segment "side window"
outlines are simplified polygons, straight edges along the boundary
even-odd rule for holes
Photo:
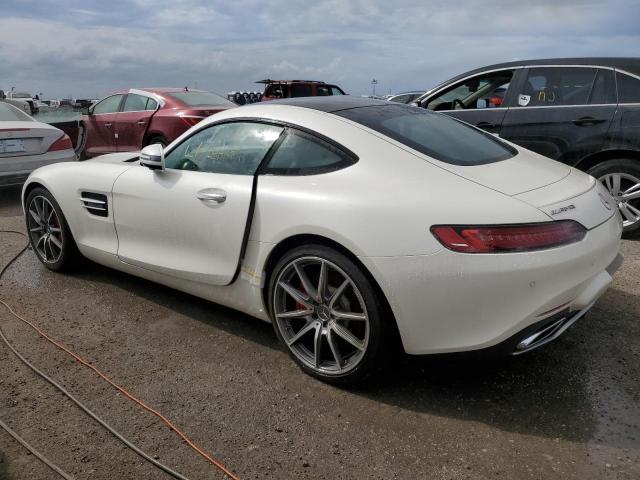
[[[123,109],[124,112],[133,111],[145,111],[147,102],[147,97],[141,96],[142,95],[133,94],[129,93],[126,98]]]
[[[289,129],[286,136],[269,161],[265,173],[279,175],[307,175],[325,173],[343,168],[353,164],[356,160],[338,148],[318,138],[300,131]]]
[[[547,106],[570,105],[586,105],[598,70],[594,68],[570,67],[545,67],[529,69],[527,79],[518,95],[517,106]]]
[[[157,102],[153,99],[148,97],[145,110],[156,110],[157,106],[158,106]]]
[[[451,87],[445,91],[430,99],[426,106],[430,110],[438,111],[449,110],[481,109],[501,107],[503,103],[514,72],[511,70],[505,70],[471,78],[466,80]]]
[[[618,91],[618,103],[640,103],[640,79],[631,76],[621,72],[616,72],[617,85]]]
[[[247,175],[253,175],[267,152],[283,131],[283,127],[249,122],[234,122],[215,125],[201,130],[185,140],[166,155],[165,160],[166,168],[228,174]]]
[[[331,95],[331,92],[329,87],[325,85],[316,85],[316,92],[317,96],[327,96]]]
[[[312,96],[312,88],[311,84],[295,83],[290,86],[291,93],[291,97],[305,97]]]
[[[114,95],[104,99],[98,103],[93,107],[93,115],[97,114],[114,113],[118,111],[118,108],[122,99],[123,95]]]
[[[331,90],[331,94],[334,95],[344,95],[344,93],[340,88],[335,86],[331,86],[330,88]]]
[[[613,71],[606,69],[599,69],[596,76],[591,93],[589,101],[589,104],[613,104],[617,103],[616,89],[616,85]]]
[[[265,90],[264,96],[272,98],[288,98],[288,86],[284,84],[269,84]]]

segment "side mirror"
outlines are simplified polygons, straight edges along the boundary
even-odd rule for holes
[[[165,167],[164,160],[164,147],[160,144],[153,144],[147,146],[141,150],[140,155],[140,165],[145,166],[150,169],[155,170],[164,171]]]
[[[2,90],[0,90],[0,99],[5,99],[6,97],[6,95],[4,91]]]

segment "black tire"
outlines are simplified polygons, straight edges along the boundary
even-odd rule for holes
[[[394,320],[386,317],[386,310],[374,287],[360,267],[344,254],[326,246],[313,244],[294,248],[279,259],[270,276],[268,288],[268,300],[269,310],[276,335],[291,357],[305,373],[328,383],[347,386],[360,383],[379,370],[383,359],[392,347],[390,340],[396,337],[390,334],[391,330],[389,322]],[[281,298],[287,298],[280,287],[276,292],[276,285],[284,274],[291,269],[292,261],[312,261],[316,260],[329,262],[328,272],[327,294],[332,287],[331,298],[339,289],[331,285],[331,275],[342,275],[346,274],[355,287],[350,293],[355,296],[356,288],[359,293],[358,301],[365,304],[364,316],[368,317],[368,339],[363,350],[355,352],[350,358],[360,357],[347,372],[328,372],[311,366],[300,358],[287,343],[283,335],[295,335],[315,321],[322,332],[320,314],[315,309],[313,314],[299,320],[306,323],[296,332],[289,329],[288,333],[281,330],[285,328],[276,320],[276,303],[278,295],[285,295]],[[336,356],[329,340],[332,321],[334,325],[338,321],[331,316],[323,325],[328,328],[321,335],[324,340],[324,346],[318,350],[331,352],[331,357],[335,359],[338,371],[342,366],[339,360],[341,355]],[[332,337],[334,345],[345,337],[338,338],[334,333]],[[317,334],[314,329],[308,332],[313,333],[314,343]],[[345,357],[345,367],[349,357]],[[312,271],[308,277],[311,282]],[[349,320],[339,320],[348,323]],[[316,309],[322,308],[319,304]]]
[[[30,191],[25,202],[26,215],[25,217],[26,225],[31,247],[40,261],[50,270],[58,272],[71,270],[79,265],[82,257],[78,249],[67,222],[58,203],[50,192],[44,188],[38,187]],[[48,253],[52,253],[51,257],[47,259],[43,253],[42,244],[38,239],[43,230],[34,233],[33,229],[39,224],[31,213],[31,210],[38,210],[35,203],[42,202],[42,198],[46,199],[49,203],[47,204],[54,208],[55,217],[51,216],[53,224],[59,228],[60,232],[49,232],[50,236],[56,234],[56,238],[61,244],[59,256],[53,254],[52,245],[47,252],[46,245],[43,250]],[[57,246],[55,252],[57,254]]]
[[[605,178],[608,175],[619,174],[624,177],[621,182],[622,186],[621,190],[624,190],[634,183],[640,183],[640,161],[629,159],[611,159],[596,165],[587,172],[598,180]],[[640,232],[640,219],[634,223],[625,226],[623,232],[625,237],[634,236]],[[640,198],[628,201],[627,203],[636,209],[640,210]],[[621,208],[621,213],[623,216],[623,220],[628,220],[624,213]],[[604,182],[606,187],[608,188],[606,182]],[[618,199],[614,194],[614,198]]]
[[[160,144],[164,147],[166,147],[169,143],[169,142],[164,136],[156,135],[157,136],[152,136],[148,141],[145,146],[156,144]]]

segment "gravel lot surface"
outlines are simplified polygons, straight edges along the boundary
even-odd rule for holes
[[[589,314],[559,340],[531,354],[499,360],[453,356],[399,359],[387,373],[365,389],[345,390],[325,385],[302,374],[278,345],[270,325],[197,298],[92,264],[73,274],[55,274],[42,267],[31,250],[22,255],[0,282],[0,296],[16,309],[172,419],[241,478],[307,479],[640,479],[640,240],[624,241],[625,262],[612,287]],[[0,343],[0,418],[76,479],[157,479],[170,478],[130,451],[52,387],[21,364],[5,345]],[[16,348],[146,451],[193,480],[225,478],[154,417],[142,410],[0,308],[0,326]],[[52,479],[57,477],[0,429],[0,479]],[[0,229],[23,228],[18,189],[0,190]],[[0,268],[23,246],[24,238],[0,233]]]

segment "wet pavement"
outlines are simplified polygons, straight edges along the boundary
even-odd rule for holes
[[[44,269],[30,250],[21,256],[1,281],[0,297],[169,417],[242,478],[364,479],[640,479],[640,240],[626,240],[622,249],[627,259],[613,285],[585,319],[579,321],[559,340],[537,351],[514,358],[491,359],[472,356],[402,357],[371,385],[352,390],[325,385],[302,374],[279,346],[270,325],[240,313],[91,263],[74,274],[55,274]],[[64,397],[21,364],[5,346],[0,343],[0,418],[65,470],[78,479],[170,479],[124,447]],[[155,418],[134,405],[1,309],[0,326],[18,350],[152,455],[192,479],[224,478]],[[0,429],[0,479],[49,479],[55,476]],[[0,190],[0,229],[23,229],[18,189]],[[0,233],[0,267],[23,246],[24,239]]]

